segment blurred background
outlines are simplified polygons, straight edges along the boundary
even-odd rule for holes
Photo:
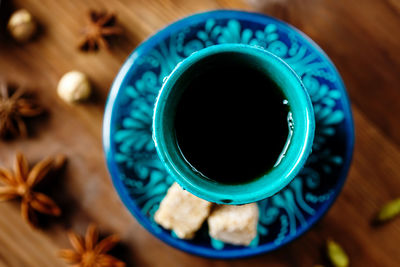
[[[32,163],[48,155],[63,153],[68,156],[68,165],[53,183],[51,194],[64,211],[62,218],[50,220],[44,230],[33,230],[21,219],[18,203],[0,203],[0,266],[68,266],[56,256],[59,249],[70,247],[65,230],[71,228],[83,234],[89,222],[96,222],[105,234],[118,233],[122,239],[113,254],[131,266],[216,266],[310,266],[326,262],[323,249],[326,238],[334,238],[345,248],[351,260],[351,266],[400,266],[400,220],[394,220],[381,227],[371,227],[371,219],[384,203],[400,196],[400,59],[400,0],[338,1],[334,0],[86,0],[0,0],[0,75],[8,81],[34,90],[48,112],[29,125],[30,137],[0,141],[0,166],[13,166],[15,151],[22,151]],[[136,46],[163,27],[179,19],[194,13],[215,9],[236,9],[259,12],[273,16],[291,24],[305,33],[321,46],[335,64],[343,78],[351,100],[356,130],[356,145],[351,169],[342,193],[325,217],[311,230],[290,244],[274,252],[253,258],[231,261],[211,260],[190,255],[172,248],[158,240],[142,228],[121,203],[112,185],[105,164],[102,147],[102,122],[105,102],[112,82],[123,62]],[[76,50],[81,30],[87,23],[87,14],[90,9],[113,11],[124,33],[113,40],[111,51],[101,49],[95,53],[83,53]],[[93,98],[82,105],[68,105],[57,96],[57,84],[63,73],[76,69],[86,73],[93,86]],[[14,42],[5,29],[11,13],[20,8],[26,8],[38,22],[38,32],[30,42],[22,44]]]

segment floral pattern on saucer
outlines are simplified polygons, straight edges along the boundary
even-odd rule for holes
[[[202,19],[198,16],[184,25],[171,29],[170,33],[137,56],[130,70],[130,77],[126,86],[120,88],[117,100],[118,104],[113,111],[116,115],[114,127],[111,131],[111,142],[115,149],[113,159],[117,164],[124,187],[149,223],[155,233],[168,232],[174,239],[174,234],[160,228],[153,220],[153,215],[173,180],[168,174],[158,158],[152,139],[152,116],[156,97],[163,81],[178,63],[191,54],[205,47],[225,43],[242,43],[263,48],[280,57],[293,68],[301,78],[312,99],[316,121],[316,130],[312,153],[300,174],[282,191],[270,198],[259,202],[260,214],[258,229],[258,235],[248,248],[228,245],[208,237],[206,226],[202,228],[193,241],[178,240],[210,250],[242,250],[265,246],[265,252],[290,241],[309,228],[326,210],[337,194],[344,180],[351,155],[352,144],[348,140],[353,138],[353,132],[349,132],[348,125],[352,125],[352,120],[348,105],[345,89],[337,72],[332,64],[316,45],[301,33],[284,23],[268,17],[254,14],[259,19],[252,19],[251,13],[228,11],[225,16],[209,16]]]

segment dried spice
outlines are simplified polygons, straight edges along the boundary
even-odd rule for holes
[[[378,213],[375,218],[375,222],[378,223],[383,223],[387,221],[392,219],[397,216],[400,215],[400,198],[397,198],[387,203],[382,207]]]
[[[332,240],[328,240],[326,244],[327,254],[328,258],[333,266],[336,267],[345,267],[349,266],[349,259],[346,253],[343,249],[339,244]]]
[[[70,103],[79,101],[87,99],[91,93],[91,86],[89,80],[85,74],[81,72],[77,71],[71,71],[63,75],[58,84],[57,90],[59,97],[65,101]]]
[[[29,170],[29,165],[24,155],[18,152],[16,158],[13,172],[7,169],[0,168],[0,182],[5,185],[0,188],[0,201],[6,201],[18,198],[21,198],[21,213],[23,218],[32,226],[37,226],[37,218],[35,211],[40,213],[54,216],[58,216],[61,214],[61,210],[53,200],[42,193],[33,191],[33,188],[52,170],[58,169],[65,163],[65,158],[62,154],[54,158],[48,157],[36,164],[33,168]]]
[[[25,9],[21,9],[16,11],[12,14],[10,18],[7,26],[10,33],[15,40],[22,43],[27,41],[32,38],[35,33],[36,33],[37,27],[35,20],[34,20],[32,15]]]
[[[101,46],[109,50],[109,42],[111,37],[119,35],[122,33],[122,29],[115,25],[116,21],[116,17],[114,14],[105,12],[97,12],[93,10],[89,12],[89,23],[82,31],[84,38],[79,45],[79,48],[84,51],[97,51]]]
[[[74,249],[75,250],[67,249],[60,250],[59,255],[61,258],[65,260],[68,264],[72,264],[77,267],[95,267],[99,266],[104,267],[122,267],[126,266],[124,262],[106,253],[110,251],[119,241],[118,235],[112,235],[98,242],[98,237],[99,235],[97,225],[91,224],[88,228],[85,237],[83,237],[73,232],[69,232],[69,239]]]
[[[0,137],[4,138],[8,135],[18,136],[17,135],[23,136],[27,136],[27,129],[25,124],[23,120],[24,117],[33,117],[38,115],[42,113],[43,109],[38,105],[34,99],[28,97],[22,88],[19,88],[15,90],[11,90],[4,81],[0,81]]]

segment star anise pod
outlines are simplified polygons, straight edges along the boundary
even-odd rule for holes
[[[24,117],[33,117],[39,115],[43,110],[32,98],[28,98],[23,89],[19,88],[13,91],[8,88],[6,83],[2,80],[0,80],[0,137],[4,137],[8,134],[12,135],[16,135],[27,136],[27,129],[25,124],[23,120]]]
[[[84,37],[83,41],[79,44],[79,48],[84,51],[97,51],[101,46],[109,50],[109,45],[110,37],[122,34],[122,28],[115,26],[116,18],[115,14],[111,13],[103,12],[98,12],[91,10],[89,13],[89,22],[87,26],[82,30]]]
[[[59,256],[63,259],[69,264],[74,264],[75,267],[122,267],[126,266],[124,262],[106,253],[112,249],[119,241],[118,235],[112,235],[98,242],[99,235],[97,226],[95,224],[91,224],[88,228],[85,237],[83,237],[73,232],[69,232],[68,236],[74,250],[68,249],[64,249],[59,251]]]
[[[22,216],[31,226],[35,227],[37,224],[37,218],[35,211],[40,213],[54,216],[58,216],[61,214],[61,210],[53,200],[44,194],[32,190],[51,170],[55,170],[61,167],[65,161],[65,157],[62,155],[57,156],[54,158],[48,157],[37,163],[31,170],[24,155],[20,153],[17,153],[13,172],[7,169],[0,168],[0,182],[5,185],[0,187],[0,201],[5,201],[20,198],[21,200],[21,212]]]

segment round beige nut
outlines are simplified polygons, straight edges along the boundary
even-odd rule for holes
[[[86,75],[81,72],[77,71],[71,71],[63,75],[58,84],[57,91],[59,96],[64,100],[68,102],[74,102],[86,99],[90,96],[91,90],[90,83]]]
[[[19,42],[25,42],[29,40],[35,33],[37,28],[36,23],[31,14],[25,9],[21,9],[16,11],[11,15],[11,16],[8,23],[8,29],[10,33],[15,40]]]

